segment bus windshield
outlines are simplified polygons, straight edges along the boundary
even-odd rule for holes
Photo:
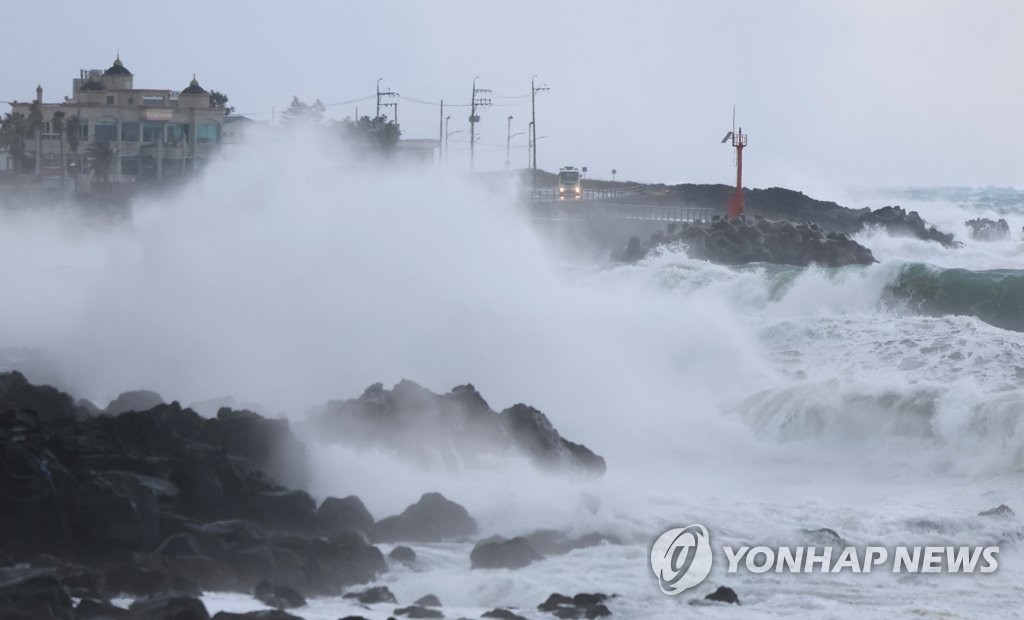
[[[573,171],[561,171],[559,174],[559,182],[563,184],[572,184],[576,183],[579,179],[579,172]]]

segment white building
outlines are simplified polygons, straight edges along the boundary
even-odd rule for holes
[[[195,78],[181,91],[162,89],[138,89],[134,87],[134,76],[118,57],[107,70],[81,70],[80,77],[73,80],[73,94],[60,103],[42,103],[42,87],[37,88],[36,101],[41,102],[43,130],[38,138],[28,138],[25,155],[34,159],[38,150],[43,156],[37,160],[37,172],[44,176],[60,176],[62,146],[64,155],[64,169],[70,171],[84,159],[90,144],[101,142],[109,144],[114,156],[108,175],[110,181],[130,181],[140,177],[162,178],[180,175],[197,168],[220,145],[225,117],[223,108],[211,104],[209,96]],[[57,132],[53,120],[56,112],[63,113],[65,126],[73,116],[80,121],[80,141],[77,155],[72,152],[66,131]],[[12,111],[28,118],[33,102],[12,102]]]

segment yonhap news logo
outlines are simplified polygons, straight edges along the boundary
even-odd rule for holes
[[[749,574],[780,573],[866,573],[884,571],[896,574],[931,573],[971,573],[990,574],[998,569],[999,546],[898,546],[891,548],[880,546],[855,547],[809,546],[722,546],[719,554],[727,563],[726,574],[735,574],[743,570]],[[699,523],[685,527],[669,529],[658,537],[652,547],[650,557],[651,566],[661,589],[666,595],[677,595],[702,583],[709,575],[715,559],[707,528]]]
[[[703,525],[695,524],[687,527],[670,529],[661,535],[654,543],[651,553],[651,565],[658,578],[661,590],[667,595],[675,595],[698,585],[706,579],[710,572],[712,564],[712,554],[708,531]]]

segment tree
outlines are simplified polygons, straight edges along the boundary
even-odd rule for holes
[[[383,116],[372,119],[366,115],[355,121],[348,117],[336,124],[342,138],[351,145],[358,157],[365,158],[369,156],[388,157],[392,156],[396,150],[401,134],[400,126],[393,121],[389,121]]]
[[[218,91],[213,90],[208,93],[210,105],[213,107],[219,107],[224,108],[224,114],[228,115],[234,112],[235,108],[232,106],[225,106],[229,99],[228,96]]]
[[[294,96],[289,106],[282,114],[282,122],[286,125],[303,124],[303,123],[315,126],[319,126],[323,124],[323,117],[325,113],[325,106],[318,98],[314,103],[310,104],[306,103]]]
[[[35,138],[36,143],[35,154],[35,172],[38,176],[41,171],[41,166],[42,130],[43,124],[42,105],[40,101],[36,100],[31,103],[26,121],[27,135]]]
[[[104,182],[108,181],[110,170],[113,166],[115,155],[114,150],[108,142],[97,141],[90,144],[86,153],[91,162],[90,166],[94,176]]]
[[[0,146],[5,147],[14,161],[18,171],[24,172],[27,164],[25,154],[28,130],[26,118],[20,112],[7,113],[0,125]]]

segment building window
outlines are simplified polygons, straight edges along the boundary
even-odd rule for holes
[[[174,145],[179,144],[183,139],[184,132],[182,124],[172,123],[168,123],[166,126],[167,143]]]
[[[128,176],[139,176],[139,159],[135,157],[127,157],[121,159],[121,174]]]
[[[143,95],[143,106],[160,106],[164,105],[164,100],[163,96],[159,95]]]
[[[135,143],[139,142],[140,134],[140,124],[137,122],[122,122],[121,127],[121,138],[122,142],[128,142]]]
[[[198,125],[197,130],[197,143],[214,143],[218,142],[218,125],[215,123],[203,123]]]
[[[81,132],[80,139],[83,141],[87,141],[89,137],[88,125],[88,121],[83,118],[80,122]]]
[[[99,121],[95,123],[94,132],[95,140],[105,142],[113,142],[117,141],[117,121]]]
[[[152,142],[157,142],[161,140],[163,136],[163,132],[164,124],[157,122],[144,122],[142,126],[143,138],[143,142],[149,143]]]
[[[106,101],[107,105],[113,105],[115,102],[115,98],[113,95],[109,95],[106,97]]]

